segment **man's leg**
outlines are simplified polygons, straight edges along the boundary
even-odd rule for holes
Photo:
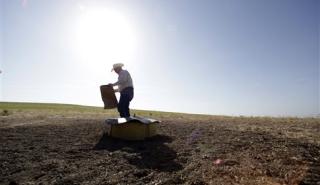
[[[130,103],[129,97],[130,96],[126,95],[126,101],[124,103],[124,107],[123,108],[125,109],[123,109],[125,117],[130,117],[129,105]]]
[[[126,100],[124,104],[124,110],[126,117],[130,117],[130,110],[129,108],[130,102],[133,98],[134,94],[133,96],[133,88],[129,88],[127,89],[126,90],[126,94],[125,92],[126,96]]]
[[[124,93],[121,93],[119,102],[118,107],[118,111],[120,115],[120,117],[128,117],[130,116],[129,109],[129,98],[128,94]]]
[[[129,106],[130,102],[133,98],[134,94],[133,93],[133,88],[129,88],[124,90],[122,90],[124,91],[120,93],[120,98],[118,106],[118,112],[120,113],[120,117],[130,117],[130,113]]]
[[[122,93],[120,96],[119,104],[118,102],[118,107],[117,107],[120,117],[125,117],[124,110],[123,112],[124,108],[124,96]]]

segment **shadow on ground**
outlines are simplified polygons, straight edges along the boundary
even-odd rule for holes
[[[164,171],[171,172],[178,171],[182,169],[182,165],[176,162],[175,160],[177,157],[176,151],[167,146],[166,143],[171,143],[173,138],[166,136],[162,135],[158,135],[147,139],[143,141],[127,141],[114,138],[107,135],[109,134],[104,134],[96,145],[95,144],[94,150],[108,150],[109,152],[113,152],[120,151],[128,153],[125,157],[130,164],[136,166],[141,169],[155,169],[160,171]]]

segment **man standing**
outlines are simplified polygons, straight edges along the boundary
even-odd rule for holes
[[[133,98],[134,94],[133,84],[132,79],[130,73],[126,70],[125,70],[121,68],[125,65],[121,63],[117,63],[113,65],[112,71],[114,70],[118,75],[118,81],[114,83],[110,83],[109,85],[114,86],[118,86],[118,89],[115,89],[116,92],[120,92],[120,99],[118,105],[118,111],[120,115],[120,117],[130,117],[130,113],[129,106],[130,102]]]

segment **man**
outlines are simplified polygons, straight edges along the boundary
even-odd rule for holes
[[[133,98],[134,94],[133,84],[132,79],[130,73],[126,70],[125,70],[121,68],[125,65],[121,63],[117,63],[113,65],[112,71],[114,70],[118,75],[118,81],[114,83],[110,83],[109,85],[114,86],[118,86],[118,89],[115,89],[116,92],[120,92],[120,99],[118,105],[118,111],[120,115],[120,117],[130,117],[130,113],[129,106],[130,102]]]

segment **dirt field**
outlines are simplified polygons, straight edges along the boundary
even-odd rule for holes
[[[0,184],[98,184],[198,184],[243,184],[248,185],[267,184],[320,184],[320,119],[310,118],[306,119],[292,118],[273,118],[206,116],[143,112],[142,115],[159,119],[163,121],[158,125],[158,135],[145,141],[135,142],[123,141],[110,138],[107,134],[108,127],[103,123],[105,118],[112,116],[114,113],[78,111],[69,112],[65,111],[49,111],[26,109],[11,109],[7,112],[3,111],[0,117]]]

